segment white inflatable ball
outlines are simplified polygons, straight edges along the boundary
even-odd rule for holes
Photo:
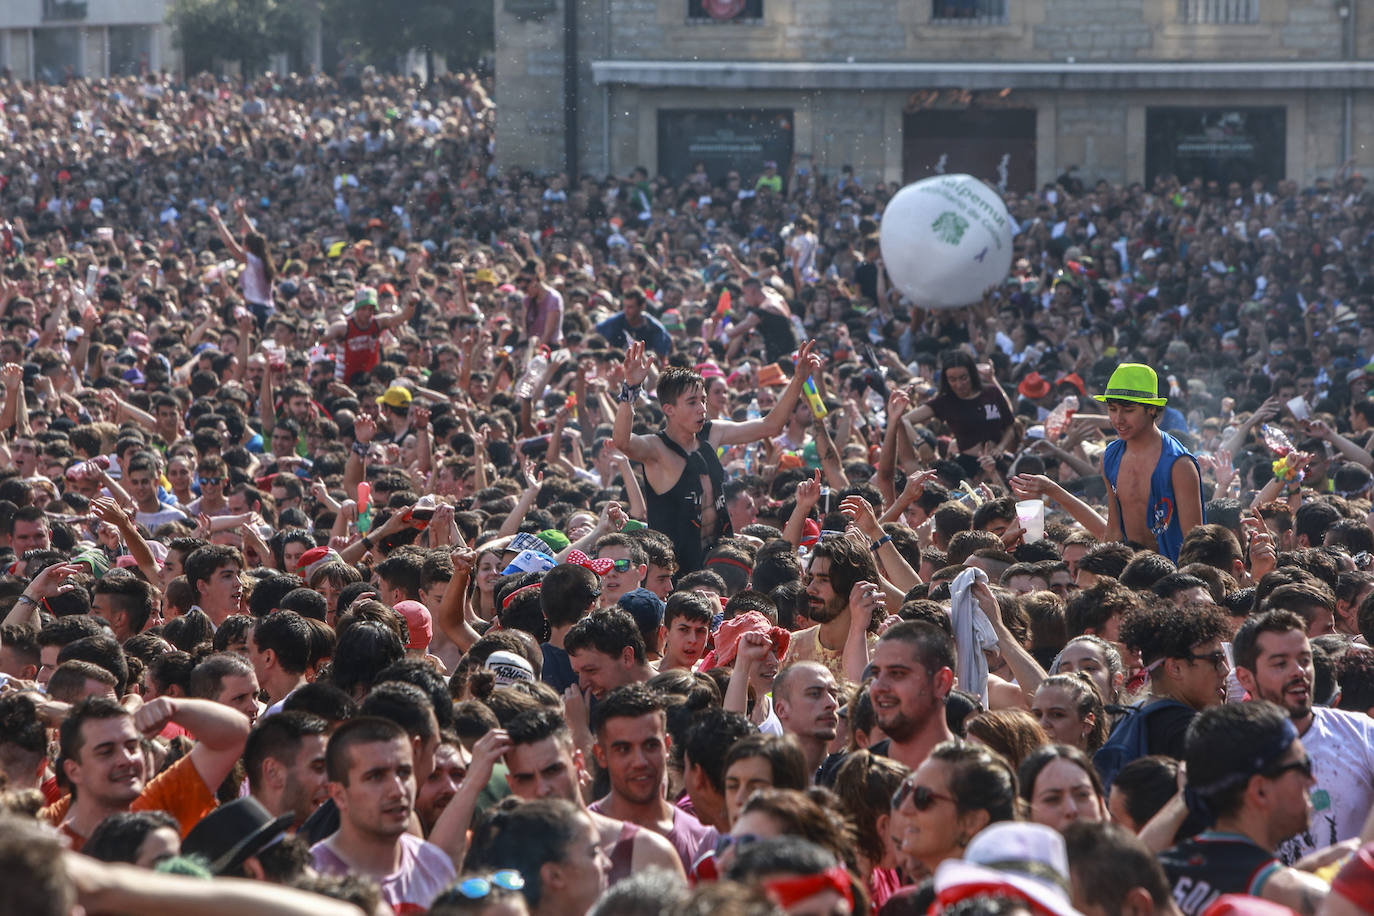
[[[1011,265],[1014,223],[997,191],[978,179],[963,173],[931,177],[905,187],[890,200],[883,213],[880,228],[880,245],[885,268],[895,287],[913,304],[922,308],[957,308],[977,303],[986,289],[1004,282]]]

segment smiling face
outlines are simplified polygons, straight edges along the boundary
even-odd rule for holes
[[[869,688],[877,723],[884,733],[898,741],[904,741],[915,735],[936,715],[944,716],[944,700],[949,687],[942,687],[941,679],[928,673],[917,659],[915,649],[902,639],[879,640],[873,654],[873,676]]]
[[[1109,418],[1119,437],[1124,440],[1130,440],[1147,434],[1154,425],[1154,417],[1151,412],[1156,409],[1135,402],[1112,400],[1107,405]]]
[[[582,689],[591,691],[594,697],[601,700],[607,692],[634,680],[633,655],[630,649],[625,650],[626,656],[614,657],[594,649],[584,648],[570,653],[570,662]]]
[[[1311,690],[1315,675],[1312,649],[1307,636],[1300,630],[1291,630],[1283,633],[1261,632],[1256,639],[1257,655],[1254,671],[1238,669],[1237,676],[1241,683],[1252,695],[1283,707],[1293,720],[1302,720],[1311,714],[1312,706]]]
[[[78,791],[78,796],[103,807],[120,808],[128,805],[144,791],[145,761],[141,748],[140,737],[134,726],[132,716],[120,715],[108,718],[89,719],[81,725],[81,747],[75,758],[64,761],[66,775]]]

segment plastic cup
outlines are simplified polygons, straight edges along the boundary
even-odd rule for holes
[[[1016,511],[1019,524],[1025,531],[1024,542],[1028,544],[1036,542],[1043,539],[1045,531],[1045,505],[1041,499],[1017,501],[1016,505]]]

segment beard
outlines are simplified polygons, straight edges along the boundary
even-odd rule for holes
[[[823,624],[833,621],[841,615],[847,606],[847,599],[837,596],[825,603],[809,602],[807,612],[809,618],[816,624]]]

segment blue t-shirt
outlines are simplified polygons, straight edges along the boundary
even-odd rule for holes
[[[667,356],[671,349],[671,337],[662,324],[648,313],[642,315],[642,324],[638,327],[631,327],[622,311],[596,325],[596,332],[604,337],[613,346],[626,346],[633,341],[641,341],[661,356]]]

